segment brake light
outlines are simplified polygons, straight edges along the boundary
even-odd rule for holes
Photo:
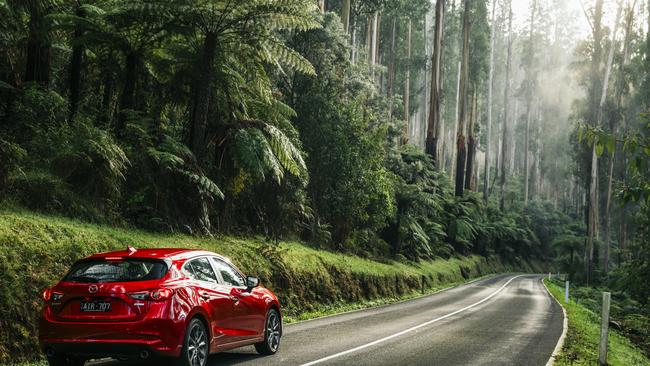
[[[52,293],[52,290],[49,288],[47,288],[43,290],[41,296],[44,301],[49,301],[51,297]]]
[[[158,289],[150,291],[131,293],[127,295],[133,299],[144,301],[144,300],[157,301],[163,301],[168,299],[173,296],[173,291],[169,289],[164,288],[162,289]]]
[[[47,288],[45,289],[44,289],[41,296],[44,301],[58,301],[62,299],[64,295],[62,294],[64,293],[54,292],[51,288]]]

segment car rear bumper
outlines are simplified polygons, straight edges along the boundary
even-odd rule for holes
[[[120,340],[111,341],[103,340],[95,342],[80,342],[77,340],[63,340],[52,340],[55,342],[41,342],[42,351],[48,356],[61,354],[82,356],[88,358],[102,358],[106,357],[125,358],[148,360],[155,356],[177,357],[180,354],[166,350],[162,350],[154,346],[143,343],[132,342],[126,343]]]
[[[145,351],[152,355],[178,357],[182,348],[183,326],[168,319],[148,318],[133,322],[65,322],[55,321],[46,315],[41,318],[39,334],[39,340],[41,348],[46,354],[63,353],[100,357],[123,356],[138,356]]]

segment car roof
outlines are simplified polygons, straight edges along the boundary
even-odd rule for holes
[[[100,253],[91,256],[85,259],[101,259],[109,257],[139,258],[154,259],[170,259],[175,261],[182,260],[199,256],[204,255],[216,256],[230,262],[227,258],[213,252],[202,250],[182,248],[151,248],[130,250],[130,247],[124,250]]]

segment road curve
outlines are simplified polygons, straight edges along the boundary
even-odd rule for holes
[[[226,365],[374,365],[546,365],[563,330],[563,313],[561,308],[547,292],[538,275],[501,275],[457,287],[432,295],[391,305],[286,325],[280,351],[276,355],[264,357],[257,355],[252,346],[211,356],[209,366]]]

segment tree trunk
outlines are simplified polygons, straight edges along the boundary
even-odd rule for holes
[[[378,12],[375,12],[372,17],[371,21],[370,34],[370,47],[368,56],[369,58],[369,64],[372,72],[373,80],[374,78],[374,67],[376,63],[377,50],[376,45],[377,47],[377,38]]]
[[[206,143],[206,137],[209,111],[212,94],[212,82],[214,71],[213,63],[216,55],[217,43],[217,37],[215,33],[208,32],[205,37],[199,69],[199,73],[195,88],[196,97],[190,135],[190,148],[195,155],[200,165],[205,156],[207,148]]]
[[[530,167],[529,160],[529,151],[530,117],[530,111],[531,107],[530,104],[533,101],[530,101],[527,107],[527,113],[525,129],[524,154],[524,172],[525,170],[524,179],[524,207],[527,207],[529,194]]]
[[[77,112],[80,98],[81,88],[81,75],[82,71],[84,47],[77,42],[74,42],[70,65],[69,66],[69,91],[70,113],[69,119],[72,120]],[[83,31],[77,26],[74,33],[74,40],[78,40],[83,35]],[[82,8],[78,7],[76,11],[76,15],[83,18],[85,15]]]
[[[375,52],[374,57],[374,61],[373,65],[380,64],[381,64],[380,53],[380,43],[381,21],[382,17],[380,13],[378,11],[377,13],[376,20],[374,26],[374,48]]]
[[[598,94],[600,90],[599,85],[599,74],[601,59],[602,47],[601,42],[602,34],[601,25],[603,4],[603,0],[596,0],[594,12],[594,20],[592,24],[594,43],[591,64],[591,85],[590,90],[588,120],[593,126],[597,126]],[[589,184],[589,203],[587,213],[587,244],[585,248],[585,265],[586,281],[588,285],[591,281],[593,254],[593,243],[595,231],[596,217],[594,213],[597,204],[596,199],[597,158],[596,151],[596,144],[592,148],[591,170]]]
[[[527,207],[529,196],[530,167],[529,156],[530,123],[532,110],[533,96],[533,90],[535,83],[535,77],[533,69],[534,55],[534,25],[536,6],[536,0],[533,0],[530,22],[529,44],[531,56],[528,61],[527,70],[528,83],[526,92],[527,100],[526,121],[524,149],[524,157],[525,155],[524,164],[524,207]]]
[[[25,76],[23,81],[28,82],[33,81],[45,87],[49,87],[51,66],[51,45],[47,36],[43,34],[44,10],[38,4],[34,4],[29,7],[30,18],[28,24],[28,32]]]
[[[392,101],[393,93],[393,84],[395,76],[396,63],[395,52],[396,29],[397,21],[397,16],[393,16],[392,22],[391,33],[390,56],[389,54],[390,60],[388,73],[387,86],[387,94],[389,106],[388,114],[390,120],[392,120],[393,108],[393,99]]]
[[[477,101],[476,90],[474,90],[472,96],[471,110],[470,115],[468,127],[468,132],[467,163],[465,183],[465,188],[469,190],[475,190],[475,187],[473,179],[474,170],[475,166],[474,165],[475,155],[477,144],[475,133],[475,122],[477,114]]]
[[[342,21],[344,31],[347,33],[349,29],[351,1],[349,0],[343,0],[342,4],[341,23]]]
[[[594,11],[592,26],[593,34],[592,34],[594,43],[591,61],[591,81],[589,103],[589,123],[595,126],[597,118],[598,102],[601,90],[600,83],[600,68],[602,56],[602,28],[603,0],[596,0]]]
[[[435,17],[434,46],[432,60],[430,107],[427,130],[426,143],[426,153],[430,155],[437,168],[441,171],[445,161],[439,162],[437,154],[438,150],[438,143],[441,120],[441,91],[442,69],[442,60],[443,52],[442,43],[444,28],[445,4],[445,0],[437,0]]]
[[[464,192],[464,182],[466,159],[466,149],[464,133],[464,126],[466,115],[466,92],[468,80],[469,68],[469,45],[470,23],[470,8],[471,0],[464,0],[463,28],[462,67],[460,87],[459,100],[460,110],[458,120],[457,155],[455,194],[457,196],[462,196]]]
[[[510,78],[512,58],[512,22],[513,18],[512,5],[512,0],[508,0],[509,11],[508,30],[508,41],[507,52],[506,71],[504,93],[504,110],[502,134],[502,140],[500,184],[500,203],[499,203],[501,211],[505,211],[505,197],[507,166],[506,160],[508,155],[508,116],[510,100]]]
[[[491,155],[491,139],[492,131],[491,133],[492,123],[493,84],[494,64],[494,50],[496,27],[496,12],[497,0],[493,0],[492,7],[491,26],[490,49],[490,58],[488,82],[487,128],[486,135],[485,171],[484,176],[483,196],[486,203],[488,202],[489,196],[490,173]]]
[[[589,214],[587,249],[589,254],[587,266],[587,284],[589,284],[592,278],[594,246],[594,236],[598,233],[596,232],[598,205],[597,187],[598,169],[598,156],[596,152],[596,142],[592,147],[592,155],[591,168]],[[616,17],[615,27],[612,35],[611,42],[599,104],[598,103],[597,117],[595,125],[598,129],[602,122],[603,109],[607,96],[608,86],[615,47],[615,40],[619,25],[621,10],[621,6],[619,6]],[[603,257],[609,259],[609,243],[605,243],[604,248],[604,253]]]
[[[449,145],[450,159],[451,161],[449,175],[450,178],[453,179],[456,168],[457,153],[456,144],[456,137],[458,133],[458,118],[460,106],[460,94],[461,72],[461,68],[462,62],[459,60],[457,67],[457,74],[456,95],[456,99],[454,119],[454,129],[453,134],[449,140],[454,142]]]
[[[373,29],[373,24],[374,14],[372,15],[367,15],[366,18],[366,43],[365,47],[366,49],[366,61],[368,65],[371,65],[372,59],[372,35],[374,34]]]
[[[409,139],[410,108],[410,78],[411,56],[411,35],[412,25],[410,17],[407,24],[407,49],[406,54],[407,58],[406,73],[404,91],[404,112],[405,122],[402,134],[402,144],[408,143]]]
[[[622,111],[623,97],[623,93],[626,81],[625,82],[624,68],[629,59],[629,47],[631,39],[631,34],[634,17],[634,13],[636,4],[636,0],[629,6],[626,18],[625,33],[623,51],[623,56],[619,66],[618,84],[616,94],[616,99],[617,111]],[[612,204],[611,201],[613,178],[614,168],[616,156],[616,150],[610,152],[609,162],[606,204],[604,230],[604,237],[605,249],[603,259],[603,271],[607,274],[609,270],[609,263],[610,259],[609,250],[610,237],[611,215]],[[616,118],[610,118],[610,131],[613,137],[616,135]],[[611,41],[613,47],[614,40]]]
[[[114,86],[114,82],[110,72],[104,68],[103,75],[102,107],[102,121],[105,127],[109,126],[112,119],[113,90]]]
[[[357,63],[358,53],[358,33],[356,25],[356,22],[352,22],[351,25],[352,30],[351,39],[352,46],[351,49],[351,60],[352,64],[356,64]]]
[[[135,97],[136,83],[139,65],[139,56],[135,51],[131,51],[126,56],[125,78],[119,108],[120,111],[115,131],[116,135],[120,136],[125,128],[128,110],[133,110],[135,105]]]

